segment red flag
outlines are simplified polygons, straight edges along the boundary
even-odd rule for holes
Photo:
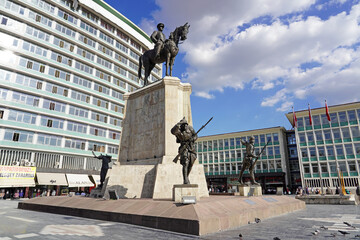
[[[309,120],[309,124],[312,125],[312,119],[311,115],[310,104],[308,104]]]
[[[332,121],[331,120],[329,113],[329,110],[327,105],[327,101],[325,99],[325,102],[326,114],[328,121]]]
[[[294,111],[294,109],[292,106],[293,114],[293,126],[294,128],[297,127],[297,119],[296,115]]]

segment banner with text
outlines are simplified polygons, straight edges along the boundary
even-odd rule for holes
[[[31,187],[35,186],[35,182],[34,180],[36,171],[36,167],[32,167],[12,166],[0,166],[0,187]]]

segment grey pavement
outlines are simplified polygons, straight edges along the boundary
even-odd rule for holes
[[[263,220],[259,223],[253,222],[245,226],[230,230],[200,237],[176,233],[120,223],[104,221],[61,215],[45,213],[17,209],[18,200],[0,200],[0,240],[21,239],[68,239],[72,240],[85,239],[205,239],[209,240],[222,239],[241,239],[238,234],[242,234],[242,240],[257,239],[272,240],[275,236],[282,240],[287,239],[360,239],[360,206],[328,205],[307,205],[307,209],[272,218]],[[344,231],[350,233],[343,237],[338,230]],[[347,226],[344,222],[348,223],[354,227]],[[337,233],[334,238],[332,234]]]

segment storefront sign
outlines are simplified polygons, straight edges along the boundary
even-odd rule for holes
[[[94,183],[90,180],[88,175],[82,174],[66,174],[67,179],[69,188],[70,187],[93,187],[94,185]]]
[[[31,187],[35,186],[35,182],[34,180],[36,171],[36,167],[32,167],[12,166],[0,166],[0,187]]]
[[[67,179],[66,181],[65,173],[39,173],[39,172],[36,174],[37,178],[37,184],[40,185],[47,185],[64,186],[68,186]]]

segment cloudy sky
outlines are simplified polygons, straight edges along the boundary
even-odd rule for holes
[[[292,106],[297,110],[307,109],[307,103],[313,108],[323,107],[325,98],[332,105],[355,101],[359,101],[360,95],[360,25],[360,2],[351,0],[328,0],[324,1],[312,0],[291,1],[287,0],[228,0],[224,1],[212,0],[145,0],[141,1],[113,0],[104,0],[149,34],[155,30],[158,22],[163,22],[165,26],[164,32],[166,36],[177,27],[187,22],[191,25],[187,39],[180,47],[181,53],[176,57],[173,75],[178,77],[184,82],[191,82],[194,91],[191,97],[194,126],[197,130],[209,117],[214,116],[213,122],[200,135],[209,135],[278,126],[291,127],[284,114],[290,111]]]

